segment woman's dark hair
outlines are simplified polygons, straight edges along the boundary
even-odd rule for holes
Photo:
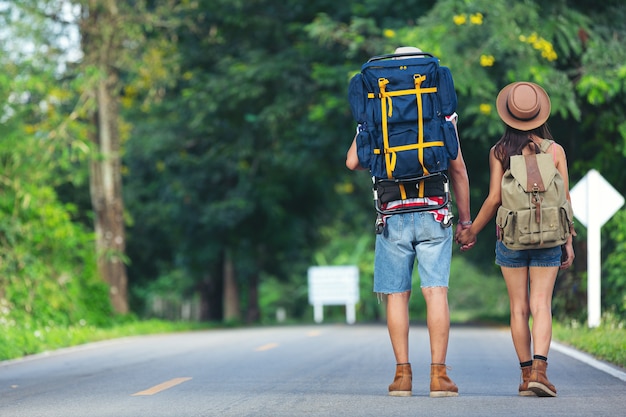
[[[517,155],[521,155],[524,147],[528,146],[529,143],[533,143],[531,137],[532,134],[541,138],[553,140],[553,139],[546,122],[544,124],[530,131],[521,131],[513,128],[507,125],[504,134],[496,144],[494,150],[495,156],[501,163],[505,171],[509,168],[510,156]],[[534,143],[535,153],[540,153],[539,147]]]

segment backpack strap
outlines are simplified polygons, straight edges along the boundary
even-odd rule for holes
[[[548,148],[555,142],[552,140],[546,139],[542,139],[541,145],[539,146],[542,153],[547,153]]]
[[[540,149],[542,153],[549,153],[547,152],[550,146],[555,143],[555,141],[547,139],[543,139],[541,144]],[[556,147],[553,147],[552,149],[553,161],[556,167],[557,158],[556,153]]]
[[[524,155],[527,174],[527,190],[532,192],[531,202],[536,208],[535,212],[536,222],[541,224],[541,205],[543,197],[542,197],[537,193],[545,192],[545,187],[538,164],[536,154]]]
[[[536,154],[524,155],[527,174],[527,190],[535,192],[545,192],[545,187],[538,164]]]
[[[380,98],[381,106],[383,145],[383,150],[388,179],[392,179],[397,159],[397,152],[412,150],[418,150],[418,160],[423,170],[424,175],[430,174],[428,171],[424,162],[424,148],[434,146],[444,146],[444,141],[425,142],[424,138],[423,129],[423,105],[422,94],[437,92],[437,87],[421,87],[422,82],[426,79],[426,75],[414,74],[414,89],[407,89],[395,91],[387,91],[387,84],[389,84],[389,80],[385,78],[378,78],[379,93],[375,94],[371,93],[367,94],[369,99]],[[417,120],[418,126],[417,130],[418,134],[417,143],[413,144],[397,146],[390,146],[388,131],[388,118],[392,117],[393,111],[392,97],[402,96],[415,95],[418,114]],[[418,188],[420,197],[424,197],[424,183],[421,181]],[[406,199],[406,192],[403,185],[400,184],[402,198]],[[377,149],[373,153],[379,153],[382,151]]]

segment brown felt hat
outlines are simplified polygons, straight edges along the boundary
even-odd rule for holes
[[[498,95],[496,101],[497,112],[504,123],[517,130],[526,131],[532,130],[544,124],[547,120],[550,114],[551,106],[550,99],[545,90],[537,84],[529,82],[515,82],[503,88]]]

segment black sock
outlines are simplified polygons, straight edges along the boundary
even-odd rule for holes
[[[532,359],[531,361],[521,362],[520,363],[520,367],[527,367],[532,366]]]
[[[539,355],[534,355],[533,358],[535,359],[542,360],[546,362],[547,362],[547,357]]]

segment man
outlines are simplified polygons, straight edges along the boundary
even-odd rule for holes
[[[458,396],[458,388],[446,374],[446,359],[450,326],[448,302],[447,297],[453,237],[451,228],[445,227],[440,223],[446,218],[448,208],[395,214],[385,217],[383,232],[376,235],[374,283],[374,292],[387,295],[387,325],[396,362],[396,371],[393,383],[389,387],[389,396],[412,396],[412,372],[409,360],[409,302],[412,286],[412,270],[417,257],[422,293],[427,305],[427,325],[429,333],[431,356],[430,397]],[[458,157],[449,161],[448,174],[451,179],[459,217],[456,235],[464,228],[470,227],[469,180],[459,144]],[[358,161],[356,135],[347,153],[346,166],[352,170],[364,170]],[[419,205],[426,204],[430,200],[426,197],[404,200],[403,204]],[[416,47],[400,47],[394,53],[422,52]],[[446,117],[456,126],[457,115],[455,113]]]

